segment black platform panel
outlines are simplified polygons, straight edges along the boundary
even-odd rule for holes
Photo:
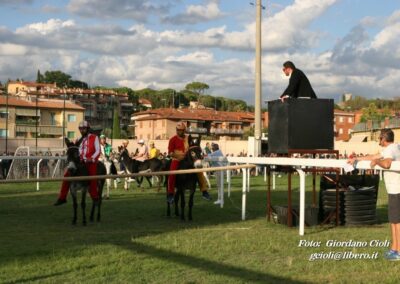
[[[269,117],[268,136],[268,151],[271,153],[288,153],[288,149],[310,149],[308,150],[323,149],[332,150],[334,147],[334,101],[331,99],[303,99],[288,99],[282,102],[278,100],[268,102],[268,113]]]

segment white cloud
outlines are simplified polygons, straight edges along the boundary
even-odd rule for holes
[[[16,31],[17,34],[21,34],[38,33],[45,36],[52,33],[57,32],[65,28],[76,26],[73,20],[61,21],[63,20],[57,19],[49,19],[47,22],[43,23],[34,23],[18,29]]]
[[[184,13],[178,14],[174,16],[166,16],[163,18],[163,22],[175,24],[196,24],[201,22],[205,22],[223,17],[224,15],[220,10],[218,5],[219,1],[211,1],[205,5],[189,5]]]

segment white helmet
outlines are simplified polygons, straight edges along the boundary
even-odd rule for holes
[[[138,142],[138,144],[144,144],[144,140],[142,139],[141,138]]]
[[[81,121],[79,124],[79,128],[90,128],[90,125],[88,121]]]

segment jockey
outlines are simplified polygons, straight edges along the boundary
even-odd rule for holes
[[[79,130],[82,136],[79,140],[79,147],[80,159],[84,162],[90,176],[96,175],[97,170],[97,166],[98,160],[100,156],[100,145],[98,136],[89,132],[90,126],[87,121],[82,121],[79,125]],[[62,184],[58,199],[54,205],[57,206],[66,203],[66,200],[70,185],[69,181],[63,181]],[[93,179],[89,181],[90,185],[90,189],[89,192],[93,200],[96,201],[99,199],[97,187],[97,180]],[[64,177],[70,176],[69,170],[64,173]]]
[[[176,127],[177,136],[176,135],[169,139],[168,152],[172,159],[170,167],[170,171],[178,170],[179,166],[179,161],[181,161],[184,157],[189,148],[188,138],[185,134],[186,126],[183,122],[179,122]],[[176,175],[169,175],[168,179],[167,202],[171,204],[173,203],[175,190]],[[203,173],[198,173],[197,175],[199,180],[200,188],[203,198],[210,201],[211,198],[207,190],[207,184]]]
[[[103,161],[108,161],[110,158],[110,156],[112,149],[111,145],[106,142],[106,137],[103,133],[101,136],[100,134],[100,144],[101,152],[100,159],[105,160]]]
[[[151,141],[149,144],[150,148],[149,153],[149,159],[158,158],[159,158],[160,152],[160,150],[155,147],[155,145],[154,141]]]
[[[138,161],[143,162],[148,159],[148,148],[145,144],[143,139],[141,139],[138,141],[139,147],[137,154],[133,157]]]

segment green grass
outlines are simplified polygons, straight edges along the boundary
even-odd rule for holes
[[[306,228],[304,237],[298,236],[298,229],[267,222],[266,217],[266,186],[261,177],[253,178],[247,204],[247,221],[241,221],[241,178],[234,178],[234,186],[231,198],[227,198],[224,209],[201,199],[198,192],[195,197],[194,221],[184,223],[174,217],[166,218],[165,194],[154,189],[147,189],[143,192],[136,189],[126,192],[120,188],[111,193],[111,199],[104,201],[102,222],[83,227],[79,221],[78,226],[71,226],[72,211],[71,200],[65,205],[58,207],[51,206],[57,196],[60,183],[46,183],[41,185],[41,191],[36,192],[34,184],[0,185],[0,283],[203,283],[395,283],[399,277],[400,265],[382,259],[387,248],[326,248],[325,242],[332,239],[342,241],[354,240],[358,241],[385,240],[390,239],[387,217],[386,194],[382,183],[379,192],[378,209],[380,224],[362,227],[347,227],[319,226]],[[357,253],[379,253],[377,260],[328,260],[308,261],[311,253],[330,252],[350,251]],[[273,204],[286,204],[286,177],[277,179],[277,189],[272,192]],[[298,247],[299,240],[310,240],[323,243],[320,248]],[[296,176],[293,182],[293,205],[298,203],[298,181]],[[311,201],[311,192],[307,191],[307,202]],[[216,197],[215,190],[210,193]]]

